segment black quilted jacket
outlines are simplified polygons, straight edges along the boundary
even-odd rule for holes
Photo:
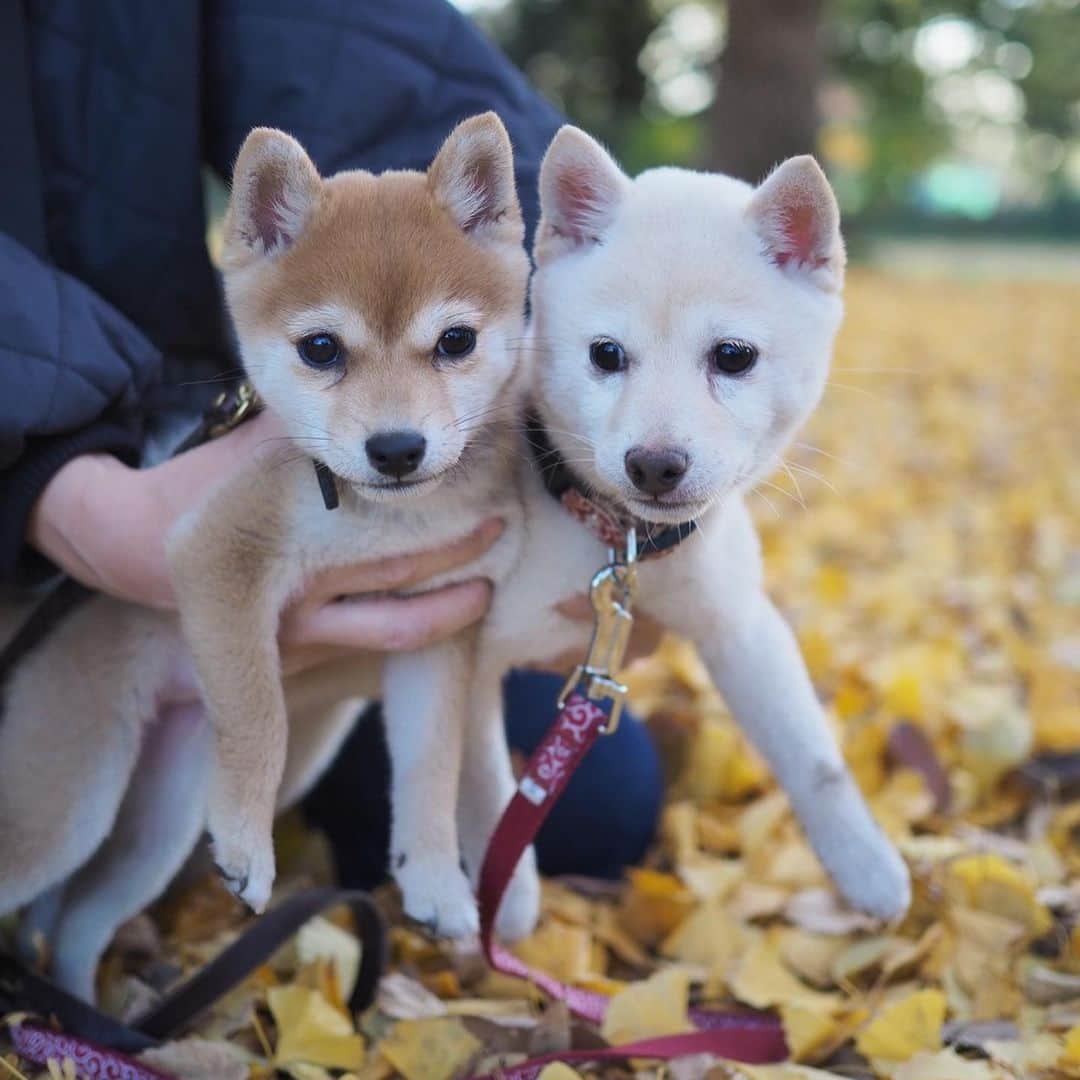
[[[50,571],[22,542],[29,510],[54,471],[79,452],[104,451],[137,461],[149,416],[181,386],[233,367],[217,281],[204,245],[203,167],[226,178],[244,135],[255,125],[279,126],[300,138],[324,175],[345,168],[425,167],[455,121],[491,107],[504,117],[515,145],[521,195],[530,225],[536,214],[535,180],[540,158],[560,119],[476,29],[444,0],[26,0],[24,17],[31,97],[48,253],[41,259],[0,231],[0,584],[28,583]],[[0,197],[17,162],[5,153],[0,164]]]

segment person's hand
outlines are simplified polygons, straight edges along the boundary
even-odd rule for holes
[[[500,535],[504,525],[497,519],[490,519],[465,537],[439,549],[323,571],[308,582],[304,595],[284,611],[278,632],[286,674],[316,666],[356,650],[409,651],[450,635],[481,618],[491,602],[491,584],[485,580],[474,580],[406,597],[389,595],[476,560]]]
[[[74,578],[93,588],[143,606],[167,609],[176,607],[165,557],[165,538],[176,519],[199,502],[209,487],[246,460],[262,443],[283,437],[278,421],[266,413],[223,436],[147,470],[134,470],[108,455],[85,455],[74,459],[55,474],[36,504],[28,529],[28,541]],[[449,635],[480,619],[490,602],[491,585],[478,579],[401,599],[384,594],[415,586],[433,575],[467,565],[489,548],[502,531],[502,523],[493,520],[441,550],[365,563],[317,575],[282,617],[281,640],[285,670],[293,672],[355,650],[411,650]],[[366,600],[366,591],[381,594]]]

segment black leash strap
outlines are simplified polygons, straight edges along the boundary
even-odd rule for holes
[[[154,1045],[154,1041],[148,1036],[99,1011],[89,1004],[69,994],[47,979],[28,969],[7,954],[0,954],[0,1009],[3,1013],[24,1012],[55,1020],[63,1031],[95,1043],[126,1053],[136,1053]]]
[[[325,888],[309,890],[291,897],[263,915],[229,947],[151,1010],[139,1018],[134,1025],[143,1036],[158,1040],[181,1032],[208,1007],[243,980],[248,974],[267,959],[311,918],[330,907],[344,904],[349,906],[355,917],[362,951],[360,972],[349,1003],[355,1012],[364,1009],[374,1000],[379,978],[386,962],[386,937],[383,922],[370,896],[365,892]]]
[[[383,921],[371,897],[365,892],[319,887],[291,896],[259,918],[217,957],[130,1025],[126,1025],[70,994],[6,956],[0,956],[0,1013],[30,1012],[55,1021],[64,1033],[126,1054],[138,1053],[165,1039],[183,1034],[200,1015],[264,963],[310,919],[331,907],[347,904],[355,917],[361,948],[361,967],[349,1004],[354,1011],[363,1011],[374,1001],[379,978],[386,964],[387,940]]]

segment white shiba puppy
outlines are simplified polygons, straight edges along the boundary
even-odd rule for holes
[[[742,727],[771,766],[827,870],[851,904],[878,917],[894,917],[910,903],[907,867],[873,820],[832,736],[791,632],[763,590],[760,548],[742,495],[777,467],[783,448],[820,400],[840,319],[845,257],[836,202],[824,175],[811,157],[789,159],[756,188],[727,177],[661,167],[630,181],[595,141],[568,126],[553,140],[540,173],[542,216],[535,247],[530,343],[540,467],[525,471],[526,545],[520,567],[498,590],[482,632],[461,796],[461,832],[467,863],[476,861],[515,786],[502,742],[500,678],[509,666],[585,649],[589,627],[557,612],[605,561],[605,546],[545,490],[541,473],[558,471],[581,517],[583,503],[625,524],[636,523],[643,541],[680,523],[696,522],[698,529],[664,557],[640,565],[638,608],[693,641]]]

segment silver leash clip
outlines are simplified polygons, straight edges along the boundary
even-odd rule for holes
[[[603,730],[606,735],[614,732],[619,725],[628,689],[617,677],[623,665],[633,624],[632,610],[637,588],[637,532],[632,529],[627,531],[625,544],[621,551],[609,549],[609,563],[595,574],[590,585],[590,599],[594,614],[593,634],[585,661],[574,669],[563,688],[558,701],[560,709],[575,690],[582,687],[586,697],[595,702],[611,701],[609,718]]]

